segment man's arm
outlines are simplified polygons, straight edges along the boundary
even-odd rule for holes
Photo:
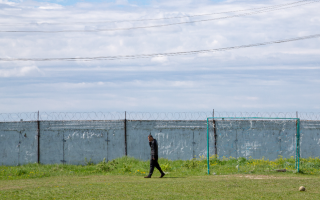
[[[158,145],[157,140],[155,140],[154,145],[154,155],[158,156]]]
[[[155,141],[153,140],[154,141],[150,142],[151,151],[152,159],[155,160],[155,152],[156,154],[155,149]]]

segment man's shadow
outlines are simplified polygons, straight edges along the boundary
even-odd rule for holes
[[[185,177],[162,177],[167,179],[168,178],[187,178]]]

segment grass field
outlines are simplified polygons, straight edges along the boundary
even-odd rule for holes
[[[93,175],[89,176],[63,176],[16,180],[0,180],[0,198],[3,199],[319,199],[320,195],[320,177],[306,176],[297,175],[293,176],[277,175],[273,176],[259,175],[221,175],[172,177],[145,179],[141,176],[113,175]],[[306,188],[306,192],[299,192],[298,188],[303,184]]]
[[[161,159],[160,163],[167,175],[161,179],[157,178],[160,174],[156,171],[152,179],[144,179],[150,164],[146,161],[140,161],[133,158],[124,157],[112,161],[93,164],[89,160],[85,166],[65,165],[44,165],[32,164],[12,167],[0,166],[0,199],[320,199],[320,193],[319,158],[311,158],[302,160],[302,173],[294,173],[293,160],[280,158],[274,161],[265,160],[224,158],[220,159],[212,158],[210,162],[212,175],[206,175],[206,160],[202,158],[189,161],[172,161]],[[299,186],[306,186],[306,192],[299,192]],[[287,169],[287,172],[276,172],[275,169]]]

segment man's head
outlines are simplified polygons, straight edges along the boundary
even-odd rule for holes
[[[153,137],[150,133],[148,137],[149,142],[153,141]]]

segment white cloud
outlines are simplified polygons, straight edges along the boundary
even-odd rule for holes
[[[39,9],[51,10],[58,9],[63,9],[63,6],[59,5],[49,4],[50,5],[40,6],[39,5]]]
[[[43,75],[43,72],[36,66],[24,66],[26,67],[22,67],[6,68],[0,69],[0,77],[17,77],[34,76],[39,76]]]
[[[15,4],[14,2],[11,2],[7,0],[0,0],[0,4],[12,5],[16,5]]]
[[[153,62],[156,62],[163,63],[168,61],[168,58],[165,56],[161,57],[154,57],[150,60]]]
[[[173,57],[156,57],[152,58],[104,61],[54,62],[38,62],[34,63],[16,62],[0,62],[0,109],[7,112],[19,112],[33,110],[78,111],[97,110],[178,111],[212,110],[213,106],[216,110],[237,111],[242,109],[262,111],[269,110],[310,110],[319,109],[320,67],[319,53],[320,38],[301,41],[213,53],[197,54]],[[319,3],[268,13],[237,18],[183,25],[125,31],[66,33],[1,33],[0,42],[0,58],[35,58],[86,57],[162,53],[211,49],[283,39],[319,33],[320,28],[318,10]],[[6,5],[11,2],[1,0],[0,16],[1,30],[86,30],[120,28],[182,22],[186,21],[213,18],[235,14],[236,13],[181,19],[122,22],[105,22],[117,20],[151,19],[161,17],[174,17],[245,9],[291,2],[286,0],[272,1],[251,1],[247,2],[229,1],[217,3],[205,0],[167,0],[155,1],[147,6],[133,6],[126,1],[118,1],[114,3],[80,3],[70,6],[62,6],[57,4],[31,1]],[[26,106],[26,102],[34,102],[34,107]]]

